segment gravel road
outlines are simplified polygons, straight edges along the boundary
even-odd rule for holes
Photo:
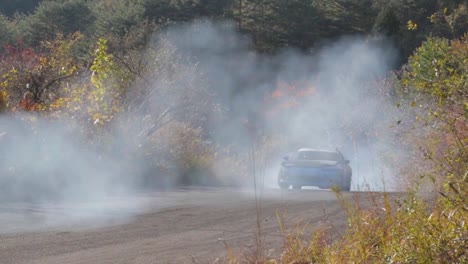
[[[253,191],[224,188],[190,189],[134,194],[130,197],[109,199],[105,201],[76,204],[10,204],[0,203],[0,263],[113,263],[223,263],[226,256],[226,243],[235,255],[249,254],[254,245],[256,228],[256,209]],[[277,211],[284,212],[286,216],[285,223],[288,228],[299,222],[306,222],[315,225],[325,220],[334,225],[337,230],[343,230],[346,220],[333,192],[326,190],[300,190],[302,191],[268,189],[261,192],[261,210],[260,215],[264,247],[271,254],[280,254],[282,238],[276,216]],[[350,197],[349,193],[344,195]]]

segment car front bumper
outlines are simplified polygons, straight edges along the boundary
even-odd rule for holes
[[[341,170],[335,169],[286,169],[279,174],[278,181],[279,184],[295,185],[302,186],[317,186],[321,188],[328,188],[334,185],[341,185],[343,180]]]

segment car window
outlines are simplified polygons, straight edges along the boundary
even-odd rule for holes
[[[321,160],[338,161],[342,160],[341,155],[338,153],[333,152],[313,151],[299,151],[298,153],[297,151],[296,159],[299,160]]]

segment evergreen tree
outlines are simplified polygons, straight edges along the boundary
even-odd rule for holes
[[[87,32],[94,20],[94,16],[85,0],[67,0],[63,1],[45,1],[41,2],[35,12],[29,16],[21,17],[17,18],[18,28],[20,36],[23,36],[25,41],[31,45],[38,46],[41,41],[54,39],[59,34],[68,35],[77,32]]]
[[[16,13],[29,13],[33,11],[38,5],[41,0],[2,0],[0,3],[0,12],[7,16],[13,17],[12,16]]]
[[[94,30],[96,36],[103,37],[113,36],[116,37],[122,37],[132,30],[144,20],[145,8],[143,0],[112,0],[110,1],[96,1],[92,6],[93,11],[96,21]]]
[[[401,24],[395,12],[394,8],[389,6],[382,9],[379,13],[374,24],[373,29],[374,32],[383,34],[387,36],[396,36],[400,31]]]
[[[9,22],[8,18],[1,14],[0,15],[0,47],[1,47],[8,43],[12,41],[12,33],[10,25],[10,20]]]

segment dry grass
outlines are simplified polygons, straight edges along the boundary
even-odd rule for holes
[[[391,200],[388,194],[384,193],[370,195],[362,201],[358,198],[351,200],[344,198],[341,193],[337,192],[338,198],[347,216],[348,226],[345,232],[337,237],[333,226],[324,224],[316,227],[312,230],[310,226],[298,225],[290,232],[286,232],[284,225],[286,214],[277,212],[278,227],[285,238],[280,256],[272,258],[267,257],[257,258],[261,255],[234,256],[227,245],[229,263],[292,263],[296,264],[307,263],[468,263],[468,181],[466,173],[462,178],[447,185],[446,191],[433,200],[423,198],[412,192],[405,194],[396,200]]]

